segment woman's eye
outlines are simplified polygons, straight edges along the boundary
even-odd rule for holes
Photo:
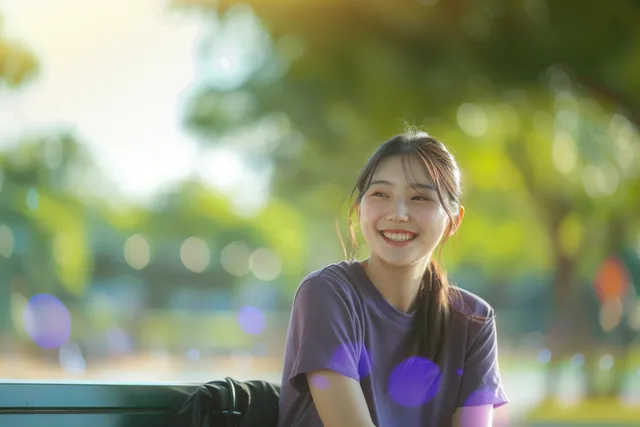
[[[427,198],[422,196],[421,196],[415,196],[411,199],[414,200],[422,201],[426,201],[431,200]]]
[[[374,192],[373,191],[372,196],[377,197],[385,197],[387,196],[383,193],[379,192]]]

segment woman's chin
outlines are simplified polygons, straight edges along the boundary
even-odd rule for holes
[[[388,267],[397,268],[408,268],[414,266],[417,260],[413,258],[395,256],[380,256],[376,257],[381,261],[383,265],[387,265]]]
[[[428,259],[428,256],[408,256],[408,254],[393,254],[379,253],[371,256],[371,259],[377,260],[373,262],[378,262],[382,265],[387,267],[397,269],[410,268],[414,268],[418,267],[422,269],[426,268]]]

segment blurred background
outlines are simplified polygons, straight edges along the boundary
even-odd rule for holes
[[[335,223],[345,233],[348,196],[359,168],[378,145],[410,124],[428,131],[450,147],[463,170],[465,223],[445,248],[442,261],[456,284],[479,294],[496,308],[502,372],[510,403],[497,414],[500,425],[518,425],[534,419],[560,423],[585,418],[607,425],[640,423],[640,3],[634,0],[601,2],[532,0],[173,0],[4,0],[0,6],[0,377],[4,381],[45,380],[117,382],[205,382],[228,375],[241,379],[280,380],[283,347],[293,294],[304,274],[343,258]]]

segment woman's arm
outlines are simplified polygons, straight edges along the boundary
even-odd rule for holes
[[[307,374],[307,379],[312,397],[317,411],[324,427],[375,427],[362,391],[358,381],[330,370],[317,370]]]
[[[506,404],[507,399],[502,386],[498,358],[497,332],[494,312],[492,308],[487,315],[488,321],[481,324],[473,325],[473,343],[470,347],[465,357],[465,362],[459,394],[456,403],[457,408],[454,414],[453,423],[454,427],[493,427],[494,410]]]
[[[487,405],[464,407],[459,408],[455,411],[453,419],[453,427],[493,427],[493,413],[494,409],[492,404]]]

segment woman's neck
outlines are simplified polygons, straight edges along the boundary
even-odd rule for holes
[[[386,300],[393,306],[399,310],[407,313],[412,311],[429,261],[428,257],[421,260],[411,265],[400,267],[391,266],[380,259],[373,256],[361,263],[371,281]]]

